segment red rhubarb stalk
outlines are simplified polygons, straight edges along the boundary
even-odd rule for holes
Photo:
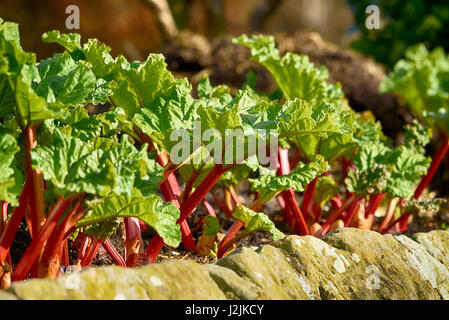
[[[445,156],[449,150],[449,140],[447,136],[443,133],[443,142],[437,151],[434,156],[430,167],[426,175],[423,177],[414,194],[414,198],[417,199],[420,197],[425,189],[429,184],[433,178]]]
[[[240,199],[233,186],[229,186],[229,188],[228,188],[232,199],[234,202],[234,203],[238,205],[242,203],[241,202]]]
[[[345,202],[335,211],[329,216],[327,218],[325,222],[323,223],[322,228],[322,232],[323,236],[327,233],[334,222],[337,221],[350,205],[355,201],[356,197],[357,196],[353,195],[345,200]]]
[[[19,206],[15,207],[5,229],[1,235],[0,240],[0,264],[4,263],[7,256],[9,252],[11,245],[19,227],[20,223],[25,215],[26,209],[28,207],[29,199],[30,185],[29,178],[27,178],[23,189],[21,194],[19,198]]]
[[[212,205],[205,199],[203,199],[202,202],[207,212],[210,216],[216,217],[216,214],[214,209]]]
[[[229,247],[229,243],[234,239],[236,235],[239,231],[244,225],[242,221],[238,220],[236,220],[230,228],[229,228],[220,244],[219,248],[217,252],[217,257],[219,258],[223,257],[224,254]]]
[[[2,202],[2,210],[0,220],[0,233],[1,235],[3,231],[6,227],[7,221],[7,212],[9,204],[9,203],[5,201],[6,202]]]
[[[86,253],[89,243],[90,237],[86,236],[88,235],[83,234],[78,252],[77,261],[75,264],[77,268],[77,270],[79,270],[83,267],[81,267],[81,262],[83,259]]]
[[[343,218],[344,226],[347,227],[348,227],[352,220],[358,210],[360,210],[360,203],[363,199],[363,197],[356,197],[356,198],[351,205],[348,210],[346,214]]]
[[[138,263],[140,255],[140,250],[142,245],[142,241],[140,225],[138,218],[126,218],[124,219],[126,238],[124,244],[126,248],[126,265],[129,267],[133,267]]]
[[[339,195],[337,193],[336,196],[335,194],[331,200],[330,200],[333,211],[335,211],[339,209],[342,205],[343,203]]]
[[[93,241],[92,242],[87,250],[85,255],[81,262],[81,266],[83,267],[87,267],[91,265],[97,254],[99,249],[103,242],[101,239],[92,237]]]
[[[34,263],[40,254],[45,243],[48,239],[55,228],[58,221],[65,211],[69,205],[69,201],[67,199],[60,196],[54,207],[48,216],[47,220],[44,225],[41,229],[28,247],[24,254],[20,260],[14,272],[13,281],[17,281],[24,280],[29,272]]]
[[[379,225],[379,230],[382,231],[388,226],[392,218],[393,218],[395,209],[399,201],[399,199],[400,198],[396,197],[390,200],[388,207],[387,212],[380,226]]]
[[[157,256],[164,245],[164,242],[162,238],[157,234],[157,235],[153,237],[153,238],[148,246],[145,251],[145,256],[147,257],[146,264],[150,263],[154,263],[154,260],[155,262]]]
[[[178,223],[182,223],[194,210],[196,207],[207,194],[216,183],[224,172],[228,169],[224,170],[221,164],[216,164],[213,168],[195,190],[189,197],[182,205],[180,209],[181,214],[179,220],[178,218]],[[163,239],[157,234],[152,240],[148,246],[145,251],[146,263],[153,263],[155,260],[158,254],[164,245]]]
[[[62,246],[61,259],[61,264],[64,266],[69,266],[70,264],[69,256],[68,239],[65,239],[63,242]]]
[[[179,199],[181,195],[181,191],[178,182],[174,173],[171,173],[167,178],[160,186],[161,191],[166,201],[170,201],[180,208]],[[190,229],[186,220],[179,223],[181,228],[182,240],[184,247],[188,250],[195,250],[196,246]],[[157,152],[157,161],[161,166],[165,167],[168,162],[168,155],[164,152]]]
[[[43,185],[43,176],[41,171],[37,169],[32,169],[31,158],[31,150],[37,146],[36,133],[37,125],[31,127],[27,127],[26,131],[24,134],[26,155],[27,175],[30,175],[32,183],[32,192],[30,192],[30,215],[31,213],[30,220],[30,233],[32,238],[34,237],[42,226],[45,220],[44,208]]]
[[[300,235],[310,235],[308,227],[303,214],[297,203],[294,191],[291,187],[287,190],[282,192],[282,195],[285,201],[286,205],[289,209],[292,215],[296,221],[296,225],[298,229]],[[288,155],[288,149],[278,148],[279,158],[279,168],[277,174],[280,175],[285,175],[290,173],[290,165]]]
[[[310,206],[313,200],[313,196],[315,192],[316,186],[319,177],[315,177],[307,186],[304,193],[304,198],[301,207],[301,211],[306,215],[308,215],[310,208]]]
[[[110,239],[108,239],[103,243],[103,247],[108,254],[111,258],[115,264],[121,266],[125,268],[127,267],[127,265],[125,261],[121,255],[119,254],[117,250],[111,242]]]
[[[386,194],[387,193],[379,193],[371,196],[373,197],[371,198],[366,212],[365,211],[365,216],[367,219],[370,215],[375,214],[375,213],[382,201]]]
[[[225,214],[228,218],[232,218],[232,214],[227,207],[220,198],[219,198],[217,193],[216,190],[212,190],[211,192],[213,197],[214,197],[215,202],[217,203],[220,208]]]
[[[410,213],[405,213],[399,218],[394,221],[383,230],[382,229],[381,234],[385,234],[386,233],[398,223],[401,223],[403,221],[408,221],[408,220],[411,215]]]

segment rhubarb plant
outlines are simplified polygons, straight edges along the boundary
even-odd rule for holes
[[[436,134],[440,136],[441,142],[440,146],[432,158],[432,163],[427,173],[422,179],[413,196],[417,201],[433,178],[447,153],[449,149],[448,131],[449,87],[448,77],[449,73],[449,58],[442,48],[436,48],[429,53],[424,44],[419,44],[408,48],[405,54],[405,58],[397,62],[389,76],[384,78],[380,86],[380,92],[390,92],[398,95],[402,102],[406,104],[415,116],[419,120]],[[400,221],[402,222],[400,229],[404,230],[410,215],[406,214]]]
[[[213,85],[205,76],[194,89],[187,79],[177,79],[168,71],[162,54],[151,54],[142,62],[127,60],[124,56],[112,57],[109,47],[93,38],[82,44],[79,34],[65,34],[55,31],[45,33],[42,38],[45,43],[58,43],[64,51],[38,62],[34,54],[25,52],[21,47],[17,24],[0,21],[0,199],[2,206],[0,229],[0,286],[7,287],[12,282],[34,277],[52,278],[60,274],[60,266],[70,264],[69,245],[77,251],[76,267],[82,268],[91,265],[102,245],[115,264],[128,267],[154,262],[164,245],[178,247],[219,258],[228,254],[240,239],[256,231],[268,232],[275,241],[284,235],[263,211],[267,202],[276,199],[291,233],[320,236],[340,226],[354,226],[386,232],[399,222],[403,224],[414,210],[410,204],[428,183],[415,188],[420,178],[434,175],[435,159],[430,167],[423,147],[430,142],[430,131],[416,123],[405,128],[405,141],[396,147],[383,135],[381,127],[369,113],[358,113],[350,109],[340,86],[329,84],[325,67],[316,68],[306,56],[289,53],[281,56],[271,36],[238,37],[235,41],[251,50],[251,59],[260,63],[269,70],[279,88],[273,93],[257,93],[255,75],[250,73],[245,84],[235,91],[223,84]],[[384,85],[389,90],[399,94],[403,92],[419,118],[436,132],[445,132],[445,118],[447,58],[439,51],[427,53],[418,47],[407,56],[414,62],[403,62]],[[22,220],[32,240],[24,255],[13,266],[10,250]],[[200,204],[206,209],[207,216],[200,218],[201,225],[190,226],[190,218]],[[238,191],[245,181],[251,185],[252,204],[241,200]],[[377,224],[375,213],[380,206],[388,203],[386,217]],[[142,229],[152,228],[154,235],[146,249],[142,236]],[[117,229],[122,231],[124,250],[119,253],[114,242]],[[221,210],[232,223],[222,239]],[[89,114],[86,105],[101,105],[104,112]],[[446,150],[440,150],[436,157],[440,162]],[[394,215],[401,207],[406,209],[400,217]],[[214,207],[209,193],[219,207]],[[432,210],[440,203],[433,203]]]

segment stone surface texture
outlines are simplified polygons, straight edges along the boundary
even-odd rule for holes
[[[113,266],[88,269],[78,273],[67,274],[53,280],[38,279],[16,282],[6,291],[0,291],[0,300],[13,299],[153,299],[163,300],[170,299],[214,300],[227,299],[255,300],[260,299],[412,299],[449,299],[449,231],[436,231],[416,234],[411,238],[404,236],[381,235],[376,232],[346,228],[335,231],[320,239],[309,236],[288,236],[281,240],[254,250],[241,247],[214,264],[201,265],[191,261],[171,261],[144,267],[129,269]]]

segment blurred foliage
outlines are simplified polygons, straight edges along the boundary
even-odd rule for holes
[[[403,57],[406,49],[411,45],[423,42],[427,47],[432,49],[437,46],[443,46],[448,52],[449,48],[449,0],[412,0],[408,1],[398,0],[348,0],[354,11],[356,22],[361,30],[362,34],[361,38],[352,42],[351,47],[358,51],[372,56],[378,61],[392,67],[397,61]],[[381,20],[381,30],[370,30],[365,27],[365,21],[367,17],[365,10],[368,5],[376,5],[380,8]]]

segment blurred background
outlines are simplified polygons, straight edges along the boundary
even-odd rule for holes
[[[297,30],[306,30],[317,31],[325,38],[338,44],[348,44],[348,30],[355,22],[353,14],[346,0],[175,0],[1,0],[0,5],[0,15],[3,19],[19,22],[25,50],[36,51],[39,57],[46,57],[52,53],[52,48],[39,41],[42,33],[53,29],[66,30],[65,21],[68,16],[65,12],[67,6],[74,4],[80,8],[80,17],[81,27],[78,31],[84,38],[95,37],[111,46],[114,54],[123,54],[132,59],[139,59],[151,52],[161,51],[167,41],[176,36],[177,30],[187,29],[209,38],[222,34],[236,35],[257,31],[266,33],[285,32],[293,32]],[[164,17],[166,8],[170,11],[174,21]]]

